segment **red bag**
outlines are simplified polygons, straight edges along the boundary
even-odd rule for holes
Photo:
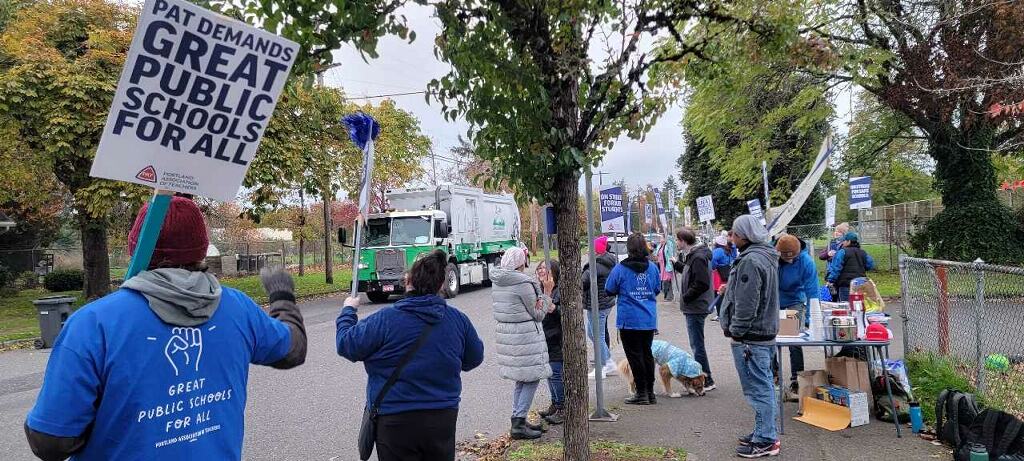
[[[712,274],[712,282],[713,290],[717,293],[722,285],[724,284],[718,271],[713,269]]]

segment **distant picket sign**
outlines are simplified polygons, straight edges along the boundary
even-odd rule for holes
[[[623,188],[617,186],[599,190],[599,197],[601,221],[601,233],[623,233],[626,229],[623,206]]]
[[[90,174],[95,177],[124,181],[150,186],[156,189],[185,193],[222,200],[234,200],[252,160],[300,48],[296,43],[181,0],[147,0],[140,17]]]
[[[712,196],[710,195],[697,197],[696,202],[698,213],[698,218],[700,222],[704,223],[712,221],[715,219],[715,215]]]

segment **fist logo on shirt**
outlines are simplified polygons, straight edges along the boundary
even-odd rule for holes
[[[172,335],[165,347],[165,355],[173,368],[176,376],[187,367],[190,367],[197,371],[202,352],[202,341],[201,330],[197,328],[185,327],[176,327],[172,329]]]

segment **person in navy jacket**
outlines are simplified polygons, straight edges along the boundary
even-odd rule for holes
[[[445,281],[447,257],[443,251],[435,250],[416,261],[406,276],[407,297],[362,320],[358,320],[359,297],[348,297],[336,322],[337,331],[336,342],[338,354],[354,362],[362,361],[369,379],[366,388],[367,406],[372,403],[406,351],[414,344],[427,324],[435,325],[421,349],[413,356],[381,403],[377,420],[377,452],[379,461],[402,460],[453,460],[455,456],[455,432],[462,387],[461,372],[470,371],[483,363],[484,347],[473,325],[465,314],[448,304],[438,295]]]
[[[148,269],[125,281],[117,291],[87,304],[70,316],[53,346],[39,396],[24,425],[29,444],[36,456],[44,460],[122,460],[241,459],[249,364],[258,364],[284,369],[303,364],[306,353],[306,335],[301,314],[295,304],[292,276],[280,270],[263,274],[262,280],[271,302],[268,314],[242,292],[221,286],[215,277],[204,270],[208,239],[203,215],[195,203],[184,197],[172,197]],[[135,253],[148,206],[142,207],[129,234],[129,251]]]
[[[656,404],[656,398],[654,392],[655,364],[651,347],[654,335],[657,330],[657,316],[656,297],[661,288],[660,271],[656,264],[649,262],[647,244],[642,234],[631,234],[627,241],[628,257],[614,267],[605,284],[605,289],[609,294],[618,296],[616,325],[620,332],[623,348],[631,369],[636,387],[636,394],[624,400],[628,404],[643,405]]]

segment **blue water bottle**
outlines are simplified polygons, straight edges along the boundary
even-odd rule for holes
[[[909,402],[909,412],[911,424],[912,432],[916,434],[920,432],[922,428],[923,424],[922,415],[920,406],[920,402]]]

